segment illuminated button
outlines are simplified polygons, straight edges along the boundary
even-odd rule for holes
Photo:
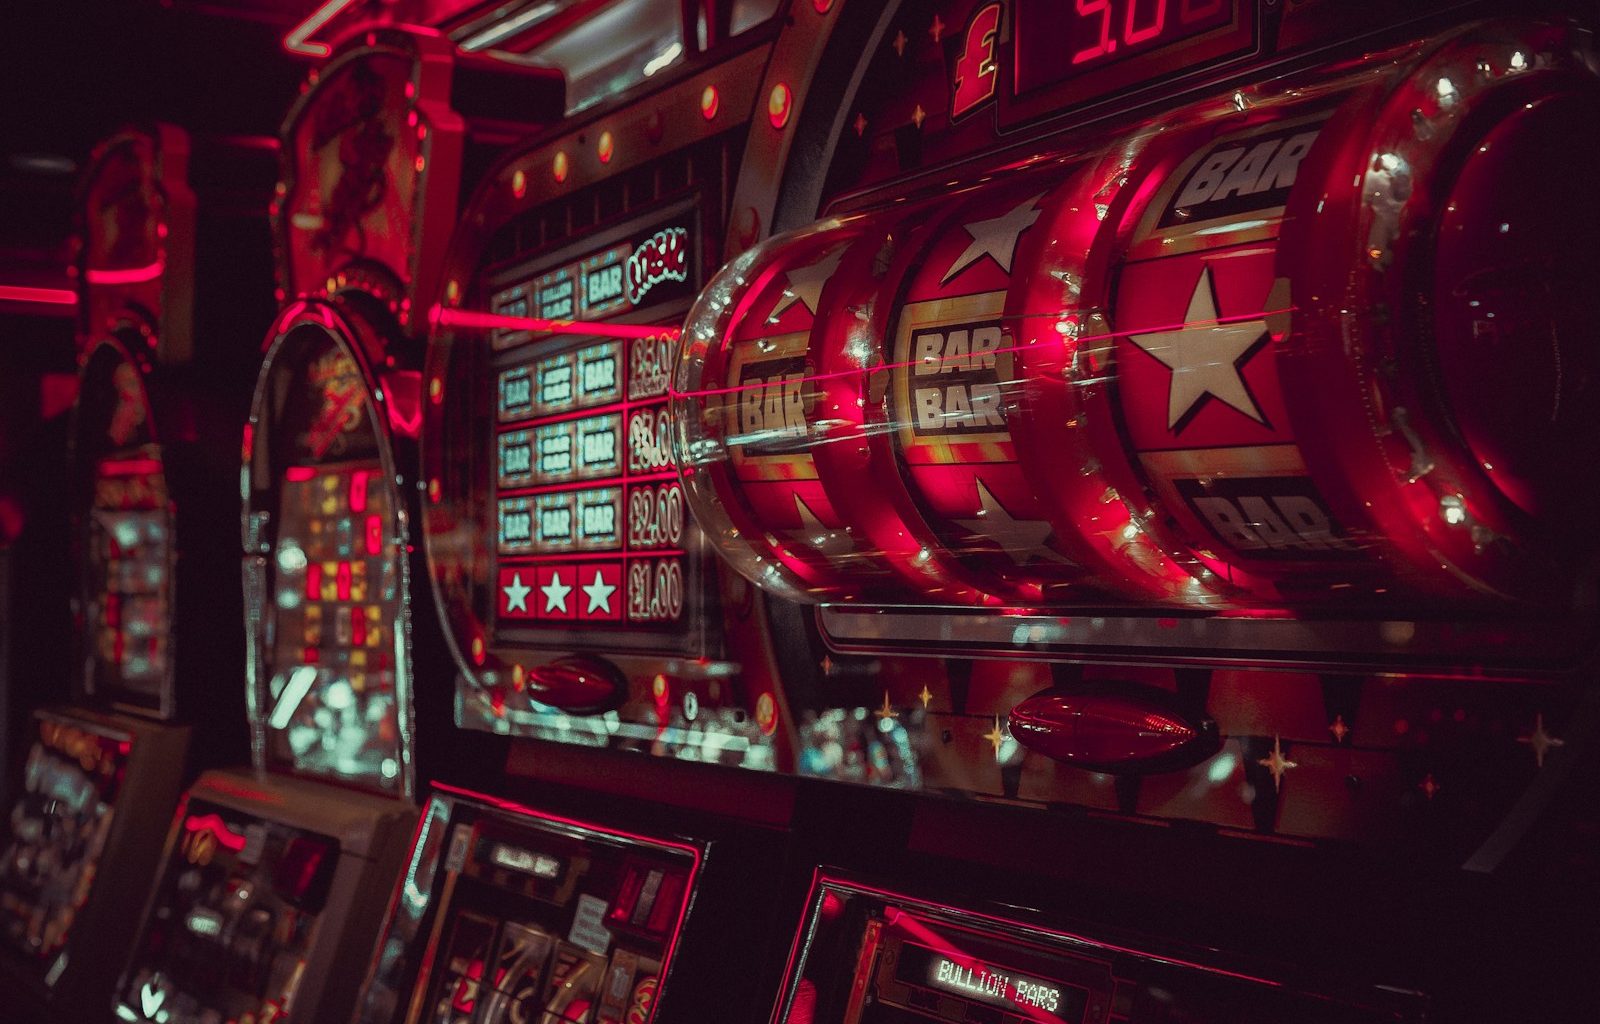
[[[614,153],[614,139],[611,131],[603,131],[598,139],[597,153],[602,164],[608,164]]]
[[[777,724],[777,711],[775,699],[771,693],[763,692],[757,697],[755,712],[757,723],[763,734],[770,735],[775,732]]]
[[[567,180],[569,172],[569,159],[565,151],[558,151],[554,157],[552,169],[554,180],[558,183],[563,183]]]
[[[769,94],[768,111],[769,121],[775,129],[782,129],[786,125],[790,115],[792,106],[792,96],[790,88],[784,83],[779,82]]]
[[[703,117],[708,121],[716,118],[720,105],[720,98],[719,93],[715,86],[707,85],[701,94],[700,103],[700,109]]]
[[[512,177],[511,187],[514,197],[520,199],[524,197],[526,193],[526,176],[524,171],[520,169],[515,171]]]
[[[458,281],[454,280],[450,280],[447,284],[446,291],[446,297],[449,302],[453,303],[459,300],[460,294],[460,286]]]

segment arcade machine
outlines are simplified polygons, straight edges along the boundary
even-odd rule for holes
[[[456,720],[480,746],[499,736],[506,768],[479,779],[448,771],[433,789],[357,1015],[367,1022],[522,1021],[573,1024],[659,1020],[748,1020],[762,1013],[777,979],[773,907],[758,891],[782,877],[788,797],[769,774],[789,754],[778,695],[737,675],[753,589],[718,566],[686,510],[673,456],[667,406],[677,327],[722,255],[729,187],[749,133],[764,117],[756,90],[778,25],[754,8],[621,2],[507,44],[522,59],[564,67],[572,117],[503,159],[477,190],[454,237],[427,364],[423,425],[424,526],[429,565],[458,669]],[[654,33],[619,38],[611,26],[643,14]],[[493,27],[469,21],[455,30],[464,45]],[[620,93],[616,74],[584,74],[582,63],[625,69]]]
[[[1419,1020],[1576,1019],[1594,1010],[1581,951],[1595,949],[1596,839],[1595,546],[1573,518],[1596,500],[1595,229],[1595,139],[1569,131],[1600,113],[1594,6],[1332,3],[1251,0],[869,3],[794,3],[762,85],[775,130],[752,132],[732,201],[733,219],[782,233],[730,260],[689,314],[669,409],[686,510],[728,562],[761,591],[787,695],[817,698],[795,710],[803,775],[854,762],[872,783],[880,749],[898,747],[917,801],[832,787],[836,830],[796,827],[798,856],[814,860],[773,1022]]]
[[[72,421],[70,477],[73,549],[62,570],[72,572],[76,648],[60,669],[70,686],[72,703],[35,712],[35,735],[0,857],[0,928],[7,999],[20,1019],[95,1019],[129,948],[124,922],[137,916],[145,881],[154,875],[168,817],[186,780],[186,760],[201,765],[237,755],[244,742],[227,728],[239,703],[214,690],[214,679],[242,665],[227,600],[214,595],[231,577],[231,561],[204,529],[227,504],[228,487],[212,466],[211,427],[242,420],[243,400],[228,408],[226,388],[213,388],[208,400],[192,387],[196,352],[194,291],[197,205],[187,177],[191,141],[181,130],[165,125],[124,131],[102,143],[89,160],[80,196],[82,242],[77,258],[80,316],[80,376]],[[246,264],[233,279],[249,284]]]
[[[208,772],[188,791],[174,820],[141,931],[114,998],[120,1019],[160,1021],[331,1021],[345,1018],[416,819],[417,753],[449,717],[448,702],[412,699],[417,678],[446,671],[428,658],[444,652],[413,555],[415,437],[422,396],[415,296],[436,291],[445,231],[451,226],[463,165],[480,148],[453,102],[465,76],[437,38],[374,28],[314,72],[282,132],[283,177],[275,204],[282,310],[270,329],[243,444],[243,565],[251,767]],[[528,115],[559,104],[550,79],[524,76],[501,90]]]

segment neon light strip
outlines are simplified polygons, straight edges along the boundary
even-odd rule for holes
[[[285,35],[282,45],[286,51],[296,54],[317,57],[326,57],[332,50],[327,43],[312,42],[308,39],[353,2],[353,0],[328,0]]]
[[[54,305],[76,305],[78,300],[76,295],[72,290],[8,285],[0,285],[0,301],[8,301]]]
[[[236,852],[242,850],[246,844],[246,838],[233,831],[218,814],[190,816],[185,822],[185,829],[190,832],[210,831],[220,844]]]
[[[85,272],[88,283],[105,285],[142,283],[154,280],[161,276],[165,269],[164,260],[157,260],[144,266],[126,269],[90,269]]]
[[[665,337],[675,340],[681,338],[681,329],[672,327],[620,324],[605,322],[514,317],[506,315],[435,307],[432,320],[437,326],[485,330],[496,329],[529,331],[562,335],[577,335],[631,339],[651,339]]]
[[[1170,332],[1208,326],[1222,326],[1265,319],[1272,316],[1293,314],[1298,308],[1292,306],[1282,309],[1142,328],[1062,339],[1062,344],[1070,349],[1081,348],[1084,344],[1151,333]],[[809,375],[798,383],[803,384],[826,380],[859,377],[862,373],[909,369],[970,358],[961,354],[931,359],[920,359],[881,363],[863,367]],[[777,379],[772,381],[683,391],[669,388],[669,396],[675,398],[696,398],[734,394],[785,386],[785,381]],[[1015,345],[991,350],[997,355],[1024,351],[1030,346]],[[1018,320],[1030,317],[1014,316],[1001,319]],[[1031,315],[1056,317],[1058,313]]]

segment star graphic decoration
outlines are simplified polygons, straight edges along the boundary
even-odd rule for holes
[[[884,693],[883,703],[881,707],[874,712],[876,716],[881,722],[894,720],[898,718],[898,713],[892,706],[887,689]]]
[[[979,505],[976,519],[959,520],[955,523],[977,536],[995,542],[1016,565],[1021,566],[1034,559],[1070,564],[1069,560],[1046,545],[1046,539],[1053,534],[1053,526],[1045,521],[1015,519],[998,501],[982,480],[978,479],[976,483]]]
[[[1434,779],[1431,773],[1428,773],[1418,787],[1428,801],[1431,801],[1442,788]]]
[[[972,241],[956,259],[942,277],[940,284],[945,284],[985,255],[991,256],[1004,272],[1010,273],[1019,236],[1036,222],[1041,214],[1035,203],[1042,197],[1042,193],[1026,200],[1000,216],[963,225]]]
[[[1000,718],[997,714],[993,720],[992,729],[987,733],[983,734],[982,738],[986,740],[991,744],[996,761],[1000,760],[1000,750],[1007,736],[1002,727]]]
[[[549,582],[540,587],[546,601],[545,612],[567,612],[567,598],[574,587],[561,581],[560,570],[555,570],[552,574]]]
[[[1565,741],[1550,734],[1544,727],[1542,712],[1536,714],[1536,723],[1532,732],[1527,736],[1519,738],[1518,742],[1531,745],[1536,761],[1536,767],[1542,769],[1546,757],[1551,749],[1565,746]]]
[[[502,587],[506,600],[506,612],[527,612],[526,600],[533,588],[523,584],[520,578],[520,572],[514,572],[510,584]]]
[[[918,697],[924,709],[926,709],[931,701],[933,695],[925,683],[918,695]]]
[[[1172,330],[1130,335],[1129,341],[1171,370],[1168,410],[1168,428],[1175,434],[1180,433],[1208,398],[1214,398],[1263,425],[1269,425],[1240,374],[1242,367],[1270,337],[1265,321],[1259,319],[1218,325],[1217,305],[1210,267],[1202,271],[1187,308],[1184,325]]]
[[[601,611],[607,614],[612,613],[611,602],[611,596],[618,587],[605,582],[601,571],[596,569],[592,583],[583,585],[582,589],[588,600],[587,613],[591,614],[597,611]]]
[[[920,104],[917,104],[912,114],[912,121],[919,130],[921,128],[927,116],[925,111]]]
[[[788,284],[781,298],[768,318],[768,323],[774,323],[792,306],[797,302],[803,303],[809,312],[815,315],[818,311],[821,291],[838,267],[843,255],[843,246],[834,248],[812,264],[789,271],[786,275]]]
[[[1337,715],[1335,721],[1329,725],[1328,729],[1335,738],[1336,743],[1343,743],[1350,730],[1349,726],[1345,723],[1341,715]]]
[[[858,137],[863,136],[867,126],[868,122],[864,115],[859,112],[853,122],[854,129]]]
[[[903,57],[908,42],[908,38],[903,31],[897,31],[896,35],[893,41],[893,45],[898,57]]]
[[[1287,771],[1298,767],[1297,763],[1287,759],[1282,752],[1280,738],[1275,736],[1271,754],[1266,758],[1257,760],[1257,764],[1267,768],[1273,779],[1275,792],[1280,792],[1282,778]]]
[[[941,42],[943,32],[946,27],[939,15],[936,13],[929,28],[929,33],[935,43]]]
[[[854,543],[846,530],[835,530],[824,525],[797,492],[793,497],[802,528],[791,532],[821,554],[832,557],[848,554],[854,551]]]

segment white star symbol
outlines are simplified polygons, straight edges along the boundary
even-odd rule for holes
[[[973,240],[945,273],[939,284],[945,284],[986,254],[990,255],[1006,273],[1010,274],[1018,237],[1037,220],[1042,212],[1035,206],[1042,193],[1026,200],[1008,212],[998,217],[963,225]]]
[[[607,614],[611,613],[610,599],[613,592],[617,589],[615,585],[605,583],[602,573],[597,569],[592,583],[583,585],[582,589],[588,599],[587,613],[591,614],[599,610]]]
[[[803,302],[813,316],[817,313],[821,291],[840,263],[843,253],[843,246],[835,248],[813,264],[787,272],[788,285],[783,296],[768,318],[768,322],[774,322],[797,301]]]
[[[854,550],[854,544],[845,530],[835,530],[823,525],[797,492],[794,497],[796,509],[801,521],[801,528],[797,531],[792,531],[802,538],[808,545],[824,555],[832,556],[846,554]]]
[[[1187,308],[1184,326],[1177,329],[1129,336],[1129,340],[1172,371],[1169,394],[1168,427],[1176,434],[1209,395],[1265,426],[1267,422],[1248,390],[1241,376],[1241,366],[1269,336],[1265,322],[1260,319],[1227,324],[1217,324],[1218,314],[1209,266],[1202,271]]]
[[[506,612],[518,611],[527,613],[526,599],[532,588],[522,583],[519,572],[513,574],[512,582],[502,588],[506,598]]]
[[[994,496],[980,478],[976,483],[980,506],[977,519],[955,521],[975,535],[994,541],[1019,567],[1036,558],[1071,564],[1069,560],[1044,544],[1054,529],[1048,522],[1014,519]]]
[[[567,612],[567,597],[573,588],[569,585],[563,583],[560,577],[560,570],[552,573],[550,582],[540,588],[546,599],[545,612],[559,611],[563,613]]]

